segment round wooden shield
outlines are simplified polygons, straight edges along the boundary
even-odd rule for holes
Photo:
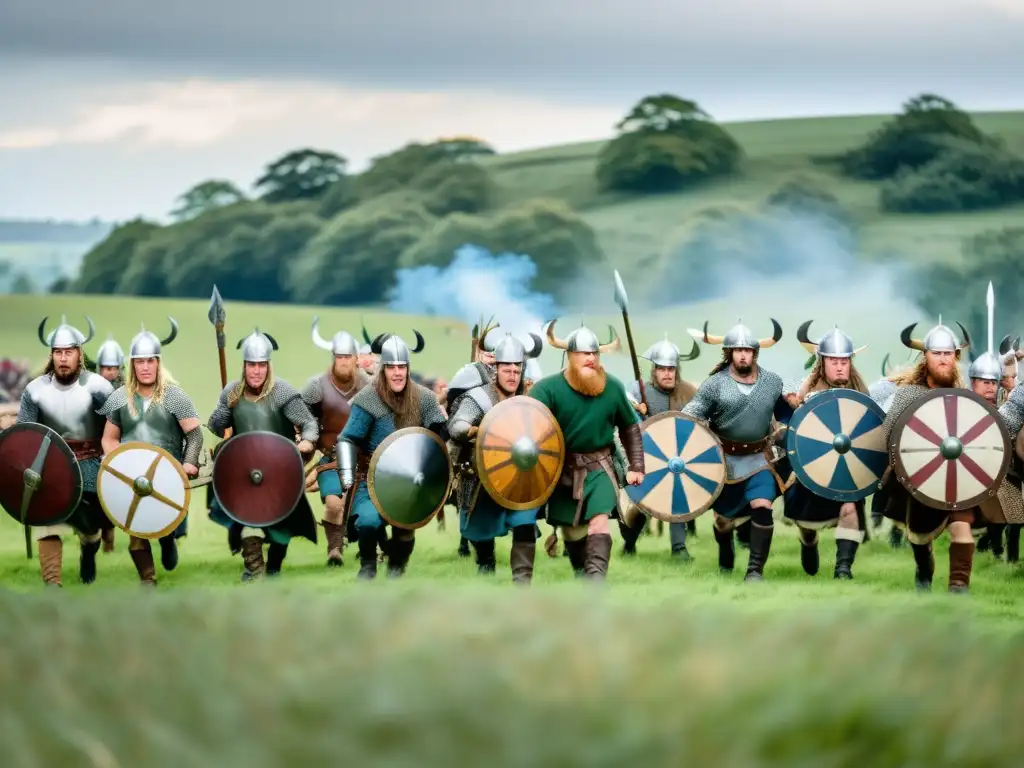
[[[426,525],[443,507],[448,498],[454,473],[447,449],[440,437],[430,430],[420,427],[408,427],[396,431],[383,440],[374,452],[367,471],[367,489],[372,502],[380,515],[388,524],[400,529],[413,530]]]
[[[157,539],[172,533],[187,515],[191,496],[189,480],[180,463],[167,451],[149,443],[134,441],[121,444],[104,458],[97,477],[97,495],[104,512],[112,522],[131,536],[146,539]]]
[[[286,519],[293,511],[305,493],[305,471],[303,461],[294,441],[276,433],[265,431],[252,431],[234,435],[222,444],[215,454],[211,484],[217,502],[228,516],[243,525],[256,528],[274,525]]]
[[[562,472],[565,458],[565,441],[561,428],[551,411],[540,401],[526,396],[515,396],[495,404],[481,420],[474,450],[476,472],[484,489],[500,506],[512,510],[526,510],[541,507],[547,502],[557,485]]]
[[[918,502],[932,508],[948,511],[973,507],[995,496],[1009,467],[1011,446],[1008,432],[998,411],[980,396],[967,389],[936,389],[923,395],[906,408],[894,425],[890,436],[889,449],[897,479]]]
[[[835,501],[850,502],[861,500],[877,491],[879,482],[890,462],[882,427],[886,414],[869,395],[847,389],[831,389],[812,396],[796,410],[787,430],[786,444],[791,466],[799,482],[818,496]]]
[[[0,506],[17,521],[30,526],[47,526],[61,524],[74,513],[82,497],[83,481],[81,470],[72,450],[56,431],[39,423],[23,422],[9,427],[0,434]]]
[[[645,473],[643,482],[638,485],[627,485],[625,491],[630,500],[650,516],[669,523],[684,522],[697,518],[711,507],[725,485],[727,474],[724,450],[718,437],[695,419],[678,411],[668,411],[653,416],[641,425],[644,453]]]

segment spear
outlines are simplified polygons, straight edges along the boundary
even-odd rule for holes
[[[986,298],[988,317],[988,350],[989,354],[993,354],[993,338],[994,316],[994,291],[992,281],[989,281]]]
[[[614,273],[615,285],[614,299],[621,311],[634,374],[639,387],[640,399],[646,410],[647,405],[645,384],[641,375],[639,364],[631,329],[628,311],[628,299],[625,288],[619,273],[616,269]]]
[[[222,298],[214,284],[208,316],[209,320],[215,329],[219,360],[221,384],[222,390],[227,384],[227,375],[225,349],[225,341],[224,326],[226,318],[226,313]]]

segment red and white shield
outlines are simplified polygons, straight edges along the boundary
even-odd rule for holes
[[[1011,460],[1009,435],[998,411],[977,394],[965,389],[938,389],[923,395],[903,412],[891,430],[890,453],[898,480],[918,502],[941,511],[972,508],[996,495]]]

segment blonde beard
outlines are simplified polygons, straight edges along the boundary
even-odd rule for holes
[[[603,393],[607,383],[607,374],[602,364],[598,361],[592,370],[575,364],[571,360],[565,371],[565,377],[571,388],[585,396],[594,397]]]

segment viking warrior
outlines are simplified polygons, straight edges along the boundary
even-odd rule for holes
[[[624,482],[633,485],[642,483],[644,474],[644,456],[639,416],[629,401],[623,383],[605,370],[600,355],[622,348],[618,336],[614,334],[610,343],[602,345],[593,331],[585,327],[574,329],[565,340],[555,337],[553,320],[547,327],[546,335],[551,346],[567,353],[568,365],[559,375],[549,376],[535,384],[529,395],[542,403],[552,412],[564,435],[566,456],[561,480],[548,501],[547,518],[551,525],[560,527],[571,564],[576,573],[595,580],[603,580],[607,577],[612,545],[608,519],[617,508],[619,482],[614,465],[614,437],[617,432],[629,461]]]
[[[472,460],[472,451],[482,419],[496,403],[524,393],[524,366],[526,361],[539,355],[544,344],[539,336],[530,335],[534,343],[530,351],[515,337],[508,335],[494,347],[496,373],[491,383],[468,391],[449,420],[448,427],[451,442],[460,449],[455,465],[468,467],[460,476],[458,505],[460,518],[460,533],[473,544],[477,556],[478,572],[482,574],[495,573],[495,538],[512,533],[512,543],[510,560],[513,582],[528,583],[532,580],[536,546],[538,508],[517,511],[503,507],[482,487],[477,476],[479,469]]]
[[[377,359],[373,353],[370,344],[359,345],[357,363],[359,368],[368,376],[373,376],[376,371]]]
[[[894,524],[905,528],[913,550],[916,567],[915,584],[920,591],[930,591],[934,572],[932,542],[948,528],[950,536],[948,588],[950,592],[968,592],[975,546],[971,530],[979,511],[973,507],[950,512],[926,506],[917,500],[897,481],[895,473],[891,473],[884,487],[888,497],[884,513]],[[962,388],[963,384],[959,362],[962,352],[970,346],[969,335],[960,325],[964,340],[961,344],[951,329],[940,322],[920,340],[912,337],[914,323],[903,330],[900,340],[909,348],[923,352],[923,356],[913,368],[891,378],[897,389],[888,410],[883,427],[888,445],[894,424],[903,412],[922,396],[934,389]]]
[[[424,347],[424,340],[418,331],[414,331],[418,343],[413,350],[397,335],[383,334],[372,341],[373,353],[380,356],[380,365],[371,385],[361,390],[352,402],[349,418],[339,438],[335,448],[342,487],[347,491],[349,540],[357,540],[361,566],[357,578],[368,580],[375,578],[377,570],[377,543],[386,525],[370,496],[366,481],[370,460],[380,444],[395,431],[410,427],[424,427],[447,439],[446,420],[437,400],[430,390],[414,383],[410,377],[411,354],[418,354]],[[392,535],[387,543],[388,577],[397,577],[404,573],[415,545],[414,531],[392,526]]]
[[[80,539],[80,579],[87,584],[94,582],[96,575],[95,557],[100,545],[102,531],[114,525],[104,513],[96,495],[96,482],[102,451],[101,441],[105,419],[97,413],[114,389],[103,377],[84,370],[84,346],[94,337],[95,329],[92,320],[86,316],[90,333],[84,335],[62,317],[61,323],[50,335],[45,335],[46,317],[38,327],[39,342],[52,351],[43,374],[30,382],[22,394],[17,423],[30,422],[47,426],[61,436],[74,453],[82,475],[83,491],[80,501],[72,515],[62,524],[36,527],[34,532],[43,582],[61,587],[62,551],[62,536],[73,531]]]
[[[358,367],[359,346],[355,338],[345,331],[338,331],[329,342],[319,335],[318,318],[314,318],[312,329],[312,341],[319,347],[332,354],[333,364],[327,371],[311,378],[302,393],[303,400],[318,421],[320,434],[316,446],[323,456],[315,470],[320,495],[324,505],[323,525],[326,534],[328,555],[327,566],[336,567],[343,565],[344,532],[344,516],[345,506],[334,454],[335,444],[350,415],[352,400],[372,379]]]
[[[700,348],[694,339],[691,352],[684,356],[676,345],[668,340],[666,335],[665,339],[652,345],[641,357],[651,363],[651,374],[645,390],[647,404],[642,403],[639,381],[632,381],[627,388],[627,394],[635,408],[645,419],[667,411],[681,411],[685,405],[691,401],[697,390],[697,386],[683,379],[679,370],[679,363],[696,359],[700,353]],[[624,554],[635,554],[636,542],[648,521],[646,515],[631,504],[618,524],[625,544]],[[689,562],[692,558],[686,546],[687,530],[695,531],[695,520],[684,523],[670,523],[669,530],[672,556],[683,562]]]
[[[227,429],[231,429],[234,436],[256,431],[273,432],[294,442],[297,429],[301,433],[297,448],[299,453],[307,457],[314,453],[319,434],[317,421],[303,401],[301,394],[285,381],[274,376],[271,355],[280,348],[275,339],[257,328],[251,334],[239,341],[237,347],[242,352],[243,366],[241,379],[229,383],[220,394],[216,407],[206,426],[216,437],[223,437]],[[298,536],[317,543],[315,519],[305,494],[301,494],[298,501],[288,516],[280,522],[264,527],[245,526],[230,518],[215,497],[210,508],[210,519],[229,529],[229,539],[240,538],[244,569],[242,580],[247,581],[266,575],[274,576],[280,572],[291,538]],[[263,546],[269,544],[265,561]]]
[[[187,476],[196,478],[203,441],[199,417],[189,397],[173,380],[162,361],[162,348],[172,343],[177,336],[178,326],[174,318],[169,318],[172,332],[163,340],[143,328],[132,340],[129,351],[130,363],[126,382],[115,390],[98,412],[107,418],[102,440],[104,454],[110,454],[120,443],[135,442],[149,443],[164,449],[181,465]],[[151,540],[130,535],[129,551],[142,583],[155,586],[157,582]],[[175,530],[159,539],[162,565],[166,571],[174,571],[178,562],[177,539],[187,535],[187,515]]]
[[[726,456],[727,472],[726,484],[714,504],[714,532],[719,550],[719,568],[724,573],[734,569],[735,553],[733,529],[750,519],[749,559],[745,581],[761,581],[771,546],[774,528],[772,504],[782,492],[788,472],[785,466],[775,467],[785,453],[775,444],[779,438],[774,429],[773,420],[786,425],[792,414],[792,408],[783,396],[783,381],[777,374],[760,367],[759,352],[776,344],[782,337],[782,327],[773,319],[773,336],[759,341],[745,325],[737,324],[723,336],[710,335],[705,324],[703,331],[689,330],[692,335],[706,343],[723,345],[723,356],[682,412],[705,422],[720,439]]]
[[[816,575],[819,569],[818,530],[836,526],[836,560],[833,578],[847,580],[852,579],[852,567],[859,545],[864,541],[866,530],[864,501],[840,502],[821,497],[796,480],[784,493],[786,518],[796,524],[800,531],[802,568],[809,575]],[[865,349],[866,345],[855,349],[851,337],[836,327],[822,336],[817,343],[811,342],[807,334],[812,321],[807,321],[797,329],[797,340],[816,357],[810,373],[794,392],[786,392],[785,396],[790,405],[795,409],[819,393],[832,389],[850,389],[868,395],[868,388],[855,366],[853,358]]]
[[[125,381],[123,365],[125,357],[123,351],[111,334],[100,347],[96,359],[97,373],[110,382],[115,389],[123,385]]]

